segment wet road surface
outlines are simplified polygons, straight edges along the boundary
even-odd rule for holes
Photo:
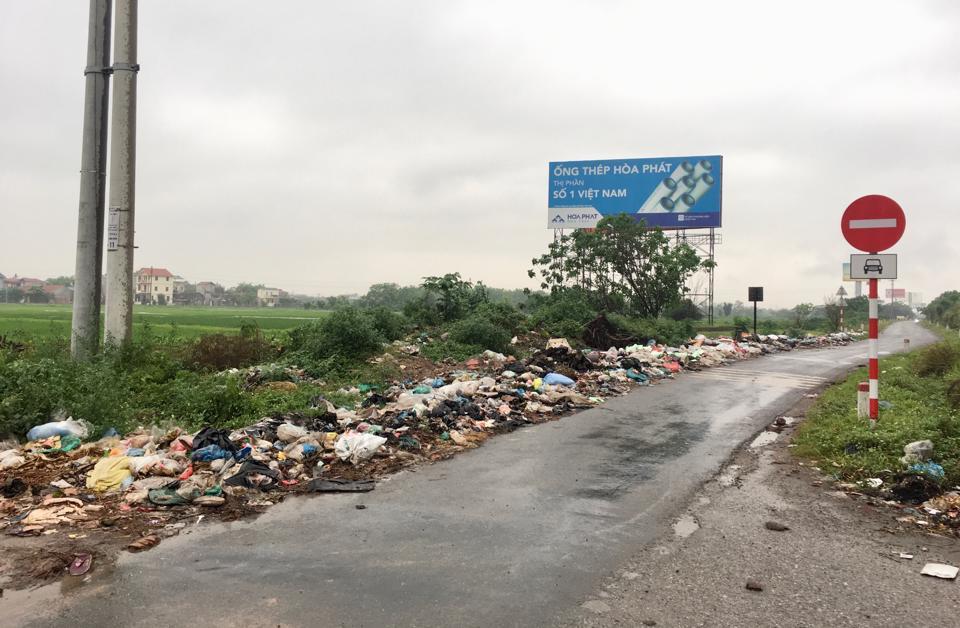
[[[735,448],[810,391],[866,362],[866,342],[839,348],[797,351],[684,375],[567,418],[498,437],[451,460],[396,475],[365,495],[329,495],[290,499],[252,522],[200,525],[144,554],[123,556],[116,568],[67,596],[39,592],[20,600],[19,612],[29,626],[152,626],[170,623],[212,626],[549,626],[562,612],[583,601],[599,580],[640,547],[671,531],[670,524],[701,483],[713,475]],[[932,335],[911,322],[894,323],[881,338],[881,352],[901,350],[906,336],[914,347],[930,340]]]

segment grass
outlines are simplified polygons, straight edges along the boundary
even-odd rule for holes
[[[828,389],[809,412],[794,441],[798,455],[816,460],[820,467],[844,480],[855,481],[878,476],[886,482],[905,470],[899,459],[903,454],[904,445],[917,440],[931,440],[934,444],[933,460],[943,466],[945,473],[944,485],[950,486],[960,484],[960,410],[952,406],[947,396],[948,385],[960,375],[960,365],[954,365],[951,372],[921,376],[932,349],[922,349],[911,353],[887,357],[881,360],[880,397],[894,405],[882,411],[875,430],[870,430],[868,421],[857,417],[856,410],[857,383],[867,380],[867,369],[860,369],[843,382]],[[951,345],[960,345],[960,340],[952,337],[942,341]]]
[[[236,333],[243,322],[255,322],[265,333],[289,329],[306,322],[322,318],[329,312],[290,308],[260,308],[157,306],[134,306],[134,324],[135,336],[141,333],[147,325],[154,334],[189,339],[212,333]],[[6,335],[16,340],[30,338],[69,338],[72,310],[70,305],[32,304],[0,304],[0,335]]]

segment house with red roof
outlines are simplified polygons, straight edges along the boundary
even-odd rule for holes
[[[136,271],[134,275],[135,287],[135,303],[144,304],[172,305],[173,301],[174,285],[174,276],[168,269],[156,267],[145,267]]]

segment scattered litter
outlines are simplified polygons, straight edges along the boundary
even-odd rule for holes
[[[358,383],[342,391],[358,402],[342,408],[318,396],[301,412],[281,412],[233,430],[207,425],[194,434],[178,427],[147,427],[123,434],[109,427],[97,441],[90,425],[61,415],[30,429],[28,443],[0,443],[3,504],[0,525],[7,536],[51,536],[51,543],[85,538],[90,528],[102,534],[141,536],[127,546],[130,551],[144,551],[183,529],[183,520],[200,521],[205,515],[231,520],[268,508],[291,493],[364,492],[375,490],[375,478],[422,461],[441,460],[464,448],[477,446],[490,436],[558,418],[576,409],[594,407],[609,398],[626,394],[639,385],[655,385],[684,373],[727,364],[766,354],[850,343],[853,337],[843,334],[803,340],[773,335],[754,341],[700,337],[676,348],[652,341],[633,346],[612,337],[600,322],[590,327],[595,336],[606,334],[600,350],[577,350],[564,338],[552,338],[545,347],[519,358],[489,351],[464,363],[440,362],[426,372],[420,347],[433,340],[420,338],[417,345],[399,344],[389,358],[401,360],[402,378],[382,385]],[[262,365],[228,371],[247,390],[266,388],[291,391],[310,378],[302,369]],[[687,536],[700,527],[689,515],[676,522],[676,533]],[[58,573],[64,573],[70,556],[66,553]],[[86,567],[81,559],[73,571]]]
[[[749,579],[746,581],[745,588],[748,590],[759,592],[763,592],[763,585],[757,580],[753,579]]]
[[[898,554],[900,559],[910,560],[914,558],[914,554],[905,553],[902,552]]]
[[[773,531],[789,531],[790,527],[777,521],[767,520],[764,525],[766,529]]]
[[[28,441],[38,441],[50,438],[56,436],[73,436],[82,439],[88,437],[90,426],[86,423],[69,418],[65,420],[51,422],[33,427],[28,431],[27,436]]]
[[[71,576],[78,576],[86,574],[91,568],[93,560],[93,556],[88,553],[82,553],[76,555],[68,567],[68,571]]]
[[[939,563],[926,563],[921,571],[921,575],[925,575],[938,578],[951,580],[956,578],[960,569],[950,565]]]
[[[910,466],[909,470],[914,473],[923,474],[935,479],[940,480],[944,478],[945,473],[943,468],[940,464],[930,461],[923,463],[916,463]]]
[[[160,542],[159,536],[152,534],[143,537],[131,543],[127,547],[127,549],[132,552],[139,552],[153,547]]]
[[[904,446],[904,455],[900,460],[904,465],[908,465],[916,463],[921,463],[927,460],[932,456],[934,449],[934,444],[929,440],[915,441]]]
[[[680,538],[686,538],[690,536],[700,528],[699,522],[691,515],[682,515],[673,525],[675,535]]]
[[[777,432],[771,431],[763,431],[748,445],[752,449],[758,449],[774,442],[778,439],[779,435]]]

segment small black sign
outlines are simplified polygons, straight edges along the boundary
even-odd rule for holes
[[[755,302],[761,302],[764,300],[763,295],[763,287],[748,287],[748,301]]]

